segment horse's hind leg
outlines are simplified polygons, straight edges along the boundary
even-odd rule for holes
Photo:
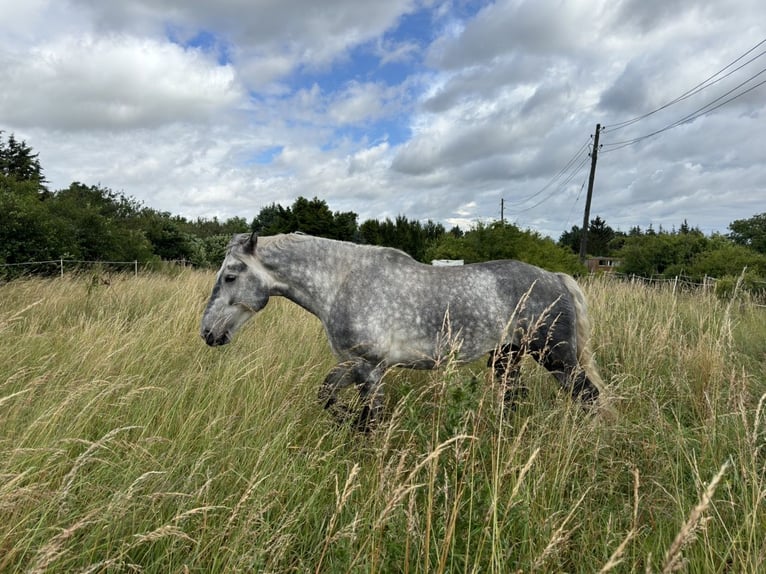
[[[518,402],[526,398],[529,389],[521,383],[520,372],[520,363],[523,353],[522,349],[517,344],[506,344],[490,353],[487,366],[493,369],[495,381],[503,386],[504,392],[504,400],[505,406],[511,410],[515,410],[517,406]]]
[[[542,355],[539,361],[545,368],[555,376],[561,387],[569,392],[573,399],[578,400],[585,406],[593,406],[599,398],[599,389],[588,378],[585,372],[578,363],[574,350],[567,345],[562,345],[558,348],[550,350]]]
[[[386,369],[382,365],[378,365],[369,371],[363,382],[357,384],[358,391],[363,405],[361,410],[354,422],[354,428],[366,432],[375,426],[380,419],[383,408],[383,395],[380,383]]]

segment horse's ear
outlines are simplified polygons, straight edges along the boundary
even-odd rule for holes
[[[244,252],[250,254],[254,254],[257,242],[258,235],[254,230],[246,242],[244,246]]]

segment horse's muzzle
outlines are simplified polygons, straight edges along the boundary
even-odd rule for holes
[[[201,336],[205,341],[207,345],[212,346],[219,346],[227,344],[230,342],[231,338],[228,332],[225,332],[217,336],[212,330],[206,329],[201,332]]]

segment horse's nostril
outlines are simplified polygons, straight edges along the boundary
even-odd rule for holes
[[[207,345],[212,346],[217,346],[224,345],[230,342],[230,336],[229,332],[225,332],[220,335],[216,335],[210,328],[205,330],[201,331],[200,335],[205,341]]]

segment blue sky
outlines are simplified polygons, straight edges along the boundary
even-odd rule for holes
[[[37,152],[53,189],[78,181],[119,190],[152,207],[188,217],[255,217],[261,208],[274,202],[290,205],[300,195],[325,199],[334,211],[356,211],[361,219],[399,216],[465,226],[499,218],[502,197],[507,219],[555,238],[581,221],[590,142],[596,123],[605,125],[591,213],[616,228],[677,227],[685,220],[707,232],[726,232],[729,223],[763,212],[766,200],[763,120],[766,86],[753,87],[764,78],[766,5],[757,0],[681,2],[654,0],[497,0],[390,0],[384,3],[353,0],[221,0],[215,4],[199,0],[36,0],[23,3],[0,0],[0,129],[27,141]],[[694,95],[618,130],[617,123],[662,107],[756,46],[745,66]],[[731,91],[737,97],[719,108],[651,138],[641,139]]]

